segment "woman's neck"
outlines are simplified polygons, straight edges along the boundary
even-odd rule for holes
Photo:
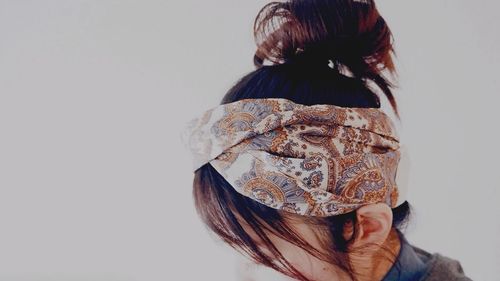
[[[392,229],[388,236],[386,240],[381,246],[379,250],[375,251],[373,255],[369,259],[371,260],[366,260],[362,263],[356,263],[362,265],[355,268],[356,274],[359,281],[367,281],[382,280],[392,267],[398,256],[401,248],[401,241],[398,233],[396,229]],[[367,264],[371,266],[363,266]]]

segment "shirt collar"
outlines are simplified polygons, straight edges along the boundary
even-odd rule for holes
[[[398,230],[398,234],[401,242],[401,246],[400,251],[395,262],[392,267],[382,280],[383,281],[409,281],[418,280],[422,277],[425,272],[427,267],[425,258],[418,255],[413,248],[406,239],[402,233]]]

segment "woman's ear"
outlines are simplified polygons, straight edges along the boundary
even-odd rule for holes
[[[386,241],[391,231],[393,216],[391,208],[386,203],[377,203],[360,207],[356,211],[357,222],[356,223],[356,236],[352,245],[354,248],[359,247],[363,248],[366,246],[368,247],[375,244],[380,246]]]

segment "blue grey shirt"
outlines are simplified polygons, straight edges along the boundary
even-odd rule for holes
[[[401,243],[401,247],[395,263],[382,280],[383,281],[468,281],[472,281],[471,279],[465,276],[462,268],[459,262],[436,253],[437,254],[431,254],[419,248],[412,246],[406,239],[402,233],[398,231]]]

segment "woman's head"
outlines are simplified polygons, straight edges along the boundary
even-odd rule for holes
[[[384,71],[395,74],[391,56],[393,52],[390,31],[382,17],[378,14],[373,1],[306,0],[302,1],[274,2],[265,6],[256,17],[255,34],[258,46],[254,59],[257,69],[245,76],[229,90],[222,100],[223,105],[245,99],[284,98],[302,105],[328,104],[346,107],[371,108],[380,108],[380,101],[373,84],[384,93],[397,113],[396,103],[391,92],[392,84],[384,75]],[[392,210],[383,203],[367,205],[346,214],[327,217],[309,217],[291,214],[270,208],[237,192],[213,166],[207,163],[195,172],[193,193],[197,210],[207,226],[231,246],[260,263],[300,280],[322,280],[321,275],[357,277],[361,271],[358,265],[369,257],[380,254],[379,249],[387,246],[387,239],[394,230],[404,224],[409,214],[409,204],[405,203]]]

